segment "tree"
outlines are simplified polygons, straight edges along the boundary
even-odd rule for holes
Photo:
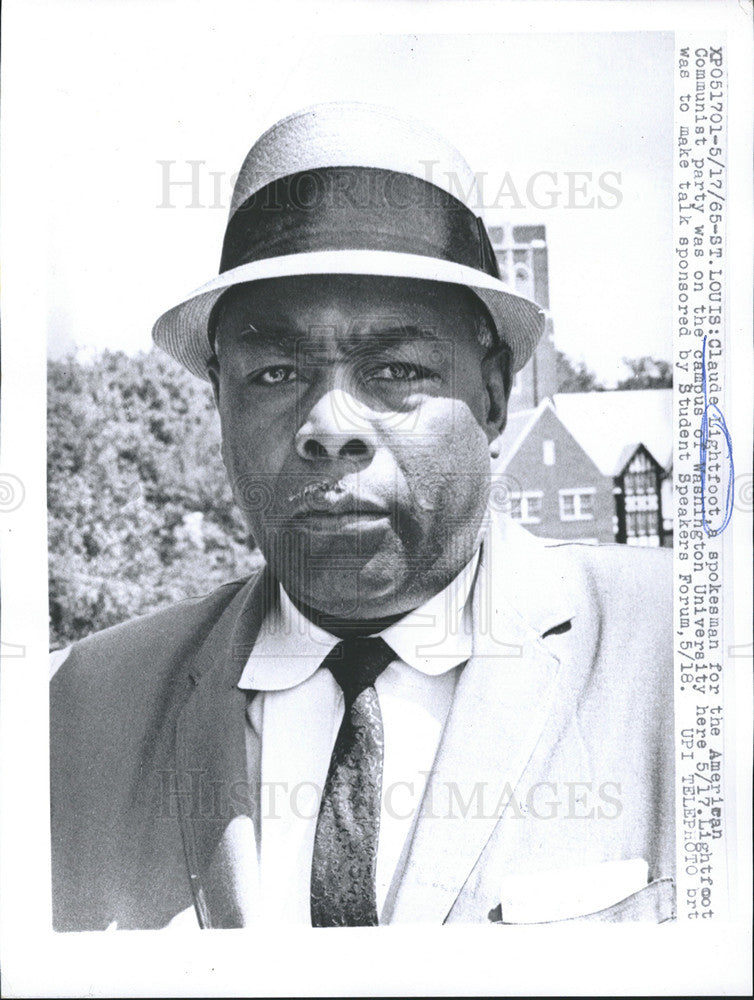
[[[606,387],[598,381],[596,374],[592,371],[582,362],[576,362],[563,352],[555,348],[556,360],[556,378],[558,387],[557,391],[563,393],[598,391],[603,391]]]
[[[623,362],[630,370],[631,374],[626,378],[618,382],[616,388],[622,390],[665,388],[671,388],[673,383],[672,378],[673,371],[671,363],[661,359],[657,359],[650,356],[642,356],[636,359],[622,358]]]
[[[210,390],[158,351],[130,357],[120,352],[106,352],[89,365],[72,359],[50,362],[48,369],[48,519],[50,623],[52,646],[62,646],[91,632],[189,596],[204,593],[225,581],[247,575],[260,558],[232,501],[220,455],[219,426]]]

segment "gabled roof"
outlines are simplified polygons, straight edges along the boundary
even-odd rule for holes
[[[546,409],[554,410],[552,402],[548,399],[544,399],[537,407],[514,412],[508,416],[505,428],[500,441],[501,449],[499,458],[495,461],[495,468],[500,471],[504,470],[517,452],[540,417]]]
[[[626,446],[623,450],[618,460],[616,467],[615,476],[621,476],[626,472],[627,468],[637,454],[637,453],[644,452],[653,464],[659,464],[652,454],[643,444],[632,444]]]
[[[618,456],[614,470],[613,475],[616,476],[622,473],[641,445],[637,442],[629,442],[621,450]]]
[[[672,389],[648,389],[643,390],[556,394],[553,399],[558,417],[605,476],[616,476],[622,469],[627,455],[641,442],[664,469],[670,468],[672,461]]]

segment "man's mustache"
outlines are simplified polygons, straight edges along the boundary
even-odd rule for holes
[[[390,516],[395,504],[363,489],[355,489],[353,485],[336,478],[323,478],[306,484],[288,496],[288,503],[291,514],[295,517],[304,516],[308,514],[357,514],[378,513]]]
[[[367,494],[361,489],[355,489],[340,478],[328,477],[307,483],[289,495],[286,502],[297,512],[309,510],[326,510],[332,507],[351,510],[381,510],[389,514],[396,506],[395,502],[372,494]],[[426,512],[442,508],[445,504],[445,483],[435,477],[428,477],[427,482],[421,481],[412,484],[410,492],[413,503],[421,510]]]
[[[293,493],[288,498],[288,503],[295,506],[304,503],[308,503],[318,496],[322,496],[331,493],[337,495],[345,493],[345,488],[339,480],[326,479],[309,483]]]

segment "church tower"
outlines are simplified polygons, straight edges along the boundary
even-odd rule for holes
[[[544,225],[519,225],[489,226],[489,233],[503,280],[516,292],[534,301],[549,311],[549,281],[547,245]],[[557,390],[555,351],[552,341],[552,319],[548,316],[543,336],[532,358],[514,379],[508,409],[512,412],[537,407],[544,397],[552,396]]]

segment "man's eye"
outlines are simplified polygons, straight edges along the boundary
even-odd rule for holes
[[[369,380],[390,381],[415,381],[432,377],[429,372],[415,364],[404,362],[391,362],[371,370],[367,376]]]
[[[295,370],[292,366],[284,365],[277,365],[268,367],[258,372],[252,376],[252,382],[263,385],[278,385],[290,382],[295,381],[297,377]]]

